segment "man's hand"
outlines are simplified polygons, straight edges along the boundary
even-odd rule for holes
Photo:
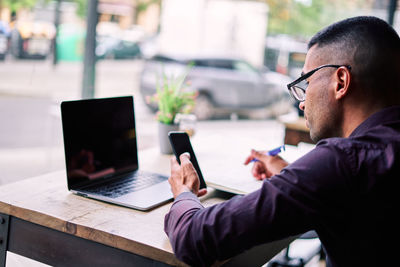
[[[251,150],[251,154],[247,157],[244,164],[247,165],[254,159],[257,159],[252,168],[252,174],[256,179],[261,180],[271,177],[281,172],[282,169],[289,164],[279,156],[268,156],[265,151],[259,151]]]
[[[184,192],[189,192],[189,191],[193,193],[199,197],[205,195],[208,191],[205,189],[199,189],[200,183],[198,175],[195,169],[190,161],[190,153],[184,153],[179,157],[181,164],[180,166],[175,157],[171,158],[171,175],[168,180],[171,186],[171,190],[173,194],[174,198],[175,198],[180,194]]]

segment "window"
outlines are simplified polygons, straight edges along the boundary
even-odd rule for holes
[[[257,69],[252,66],[248,63],[244,61],[235,61],[233,65],[234,65],[234,69],[238,71],[243,72],[252,73],[257,72]]]

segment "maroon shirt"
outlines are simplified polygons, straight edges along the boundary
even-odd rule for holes
[[[237,196],[220,204],[204,208],[193,193],[182,193],[176,198],[170,211],[165,218],[165,229],[177,257],[188,264],[196,266],[212,264],[216,260],[227,259],[253,246],[314,230],[317,232],[327,254],[327,266],[392,266],[397,260],[396,253],[398,249],[400,222],[399,218],[400,145],[400,106],[388,108],[374,114],[356,128],[349,138],[332,138],[321,140],[312,151],[283,169],[281,173],[264,182],[259,190],[243,196]]]

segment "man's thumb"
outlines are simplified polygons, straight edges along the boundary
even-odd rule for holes
[[[187,162],[190,161],[190,154],[187,152],[183,153],[182,153],[179,158],[180,158],[181,165],[183,162]]]

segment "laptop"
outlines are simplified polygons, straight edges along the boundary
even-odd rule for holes
[[[139,171],[134,110],[134,101],[133,96],[120,97],[65,101],[61,103],[61,111],[64,143],[67,177],[68,190],[78,195],[111,203],[140,210],[149,210],[172,199],[172,195],[168,181],[168,177],[156,173]]]

